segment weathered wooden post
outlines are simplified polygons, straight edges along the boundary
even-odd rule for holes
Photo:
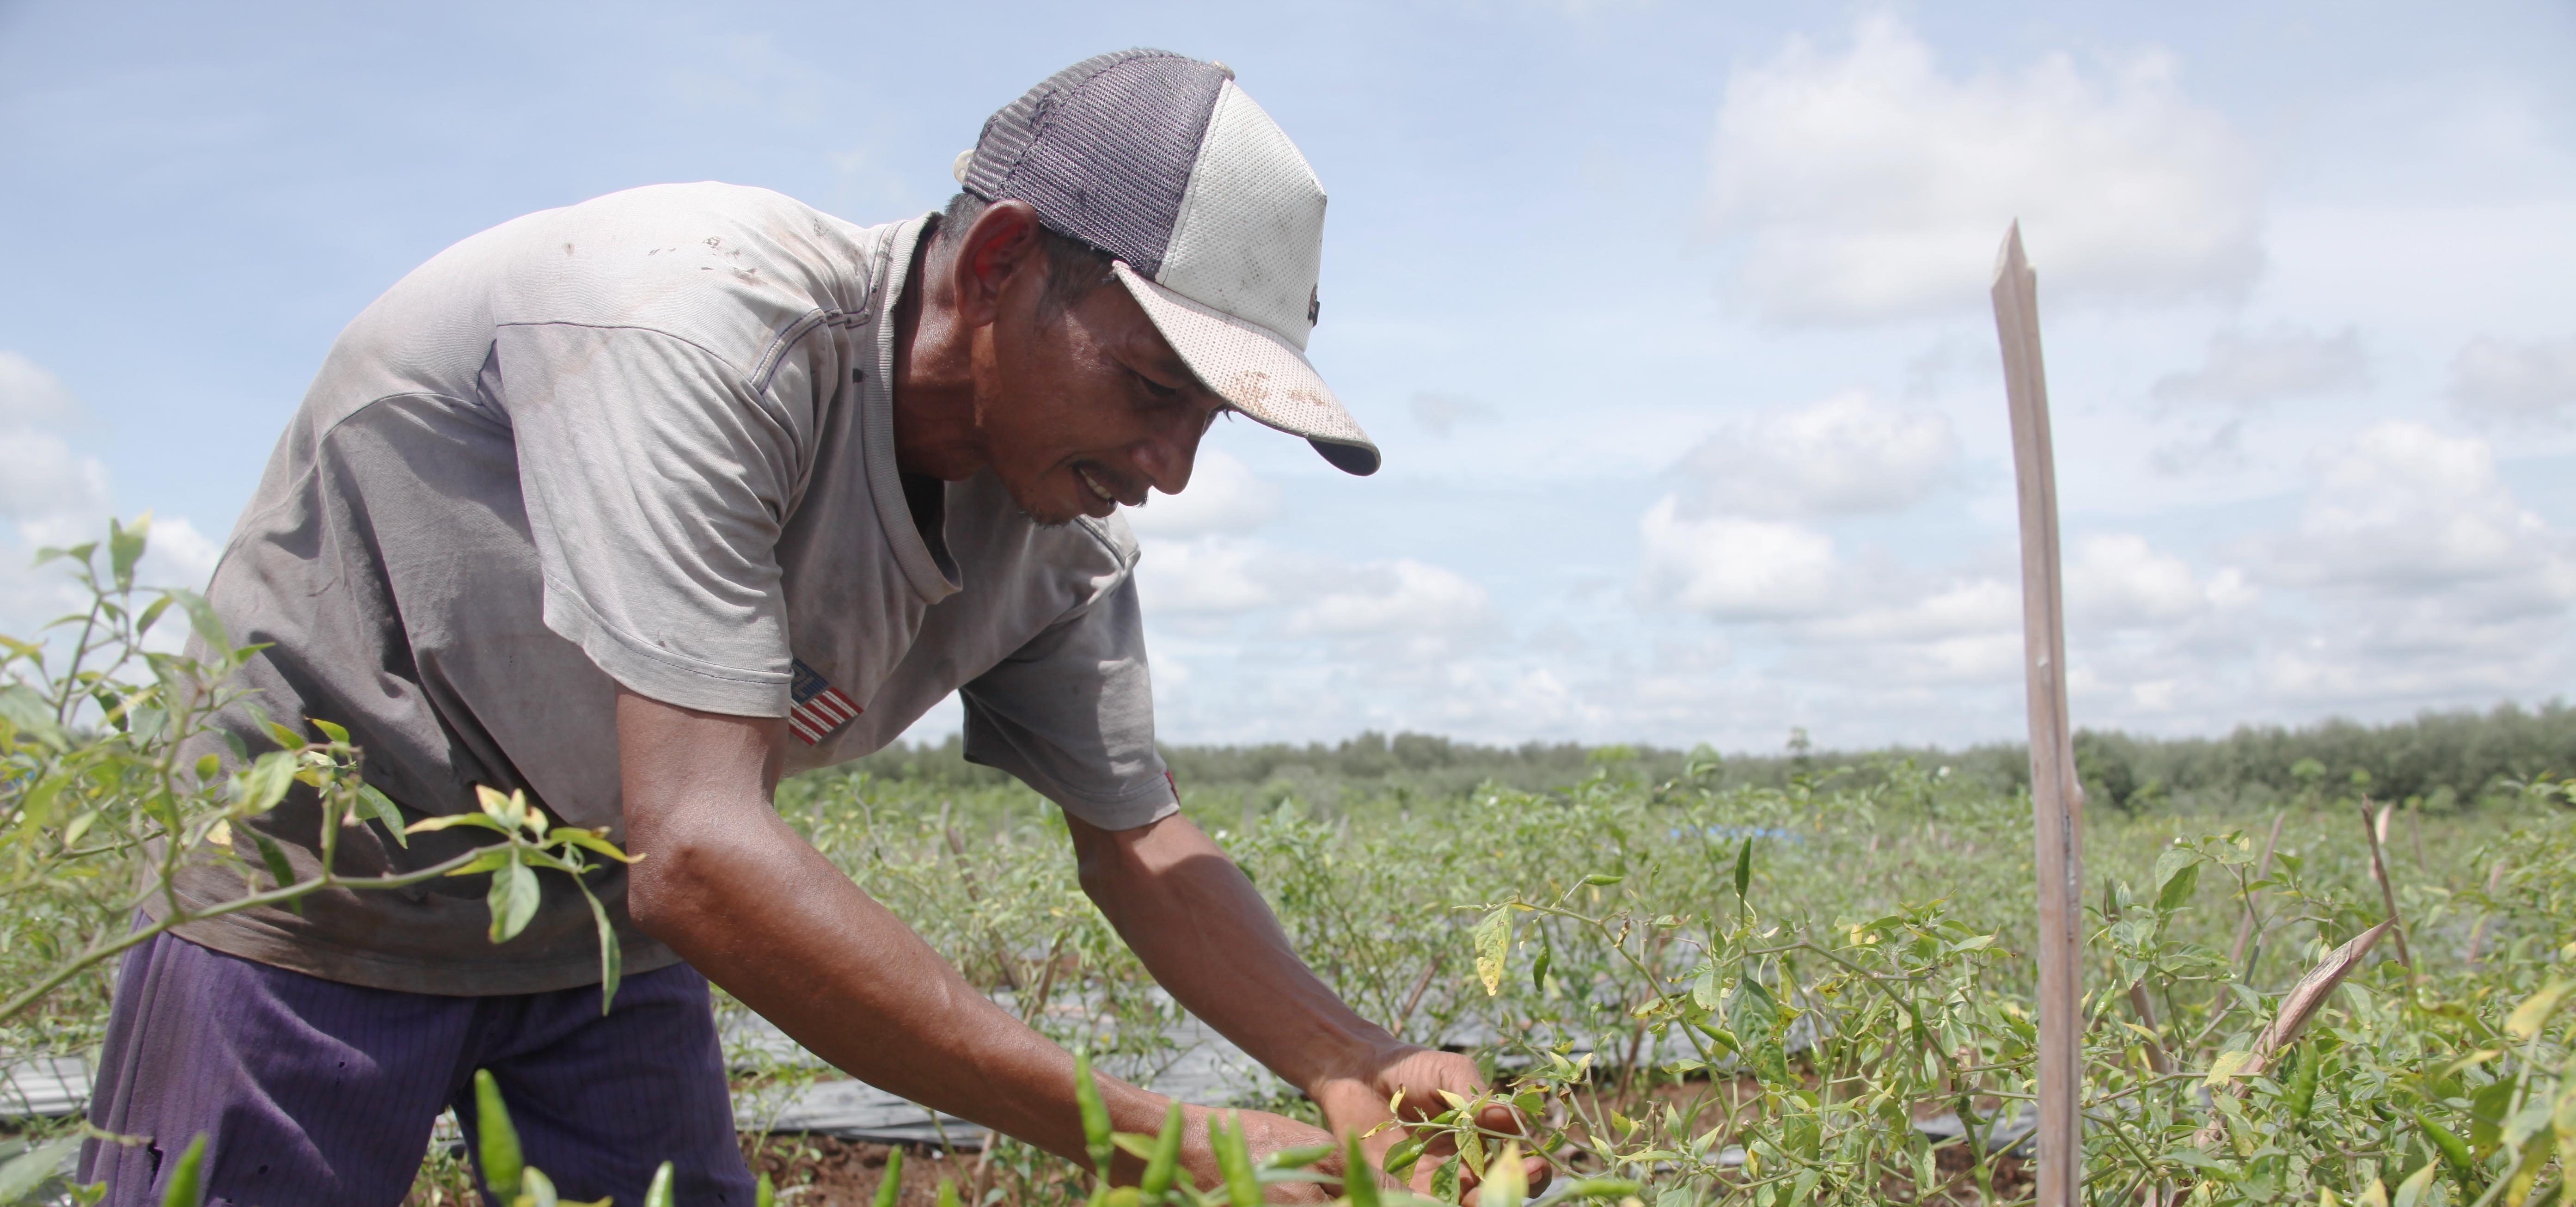
[[[2038,1207],[2075,1207],[2082,1176],[2078,1098],[2080,1090],[2081,789],[2072,752],[2064,674],[2063,601],[2051,434],[2035,300],[2035,276],[2027,263],[2016,220],[2001,250],[1992,288],[2009,401],[2019,508],[2038,917],[2038,991],[2037,1198]]]

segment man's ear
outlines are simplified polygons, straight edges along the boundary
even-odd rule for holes
[[[967,327],[987,326],[997,320],[1014,278],[1030,273],[1044,274],[1043,229],[1035,209],[1022,200],[1006,199],[990,203],[969,229],[960,245],[952,276],[958,318]]]

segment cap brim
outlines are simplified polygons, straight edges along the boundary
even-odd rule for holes
[[[1380,468],[1380,453],[1297,348],[1265,328],[1192,300],[1142,277],[1123,261],[1113,262],[1113,273],[1199,379],[1234,408],[1273,429],[1305,437],[1328,462],[1348,473],[1365,477]]]

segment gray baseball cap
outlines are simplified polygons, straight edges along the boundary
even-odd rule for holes
[[[1222,65],[1141,48],[1101,55],[1062,70],[989,118],[973,151],[960,156],[954,172],[963,188],[987,202],[1015,198],[1033,206],[1046,228],[1109,253],[1114,274],[1203,383],[1235,408],[1265,425],[1307,438],[1327,461],[1351,474],[1372,474],[1381,454],[1306,359],[1305,348],[1319,311],[1318,275],[1326,195],[1300,151]]]

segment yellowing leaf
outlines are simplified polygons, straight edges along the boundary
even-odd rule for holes
[[[1506,1143],[1488,1168],[1479,1187],[1479,1207],[1522,1207],[1527,1197],[1527,1181],[1521,1152],[1516,1141]]]
[[[2518,1040],[2527,1041],[2537,1036],[2550,1015],[2554,1013],[2571,989],[2576,989],[2576,980],[2563,980],[2555,982],[2523,1001],[2510,1015],[2506,1024],[2506,1030]]]
[[[1506,964],[1512,936],[1511,909],[1506,905],[1488,913],[1475,929],[1473,938],[1478,976],[1489,996],[1498,995]]]
[[[2400,1183],[2393,1202],[2393,1207],[2420,1207],[2439,1167],[2439,1162],[2429,1161]]]
[[[2221,1088],[2228,1084],[2250,1059],[2250,1053],[2243,1051],[2227,1051],[2217,1057],[2204,1081],[2204,1086],[2213,1089]]]

